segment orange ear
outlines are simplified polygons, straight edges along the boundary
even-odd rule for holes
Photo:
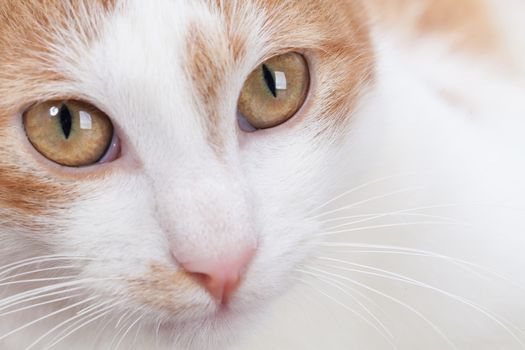
[[[455,49],[482,50],[493,50],[497,45],[499,36],[495,24],[491,18],[487,1],[476,0],[369,0],[365,2],[374,17],[387,26],[394,26],[399,28],[408,29],[411,35],[418,36],[426,34],[435,35],[445,35],[454,40]]]

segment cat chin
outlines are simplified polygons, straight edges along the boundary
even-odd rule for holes
[[[246,335],[246,331],[255,327],[260,321],[264,313],[259,310],[254,311],[248,316],[244,313],[221,309],[213,314],[198,320],[190,321],[181,321],[173,320],[165,322],[159,327],[157,322],[145,326],[148,330],[149,336],[159,344],[161,349],[168,349],[203,350],[212,349],[216,350],[225,349],[237,343],[242,340],[240,335]]]
[[[228,348],[242,341],[250,333],[257,329],[259,325],[263,324],[265,317],[269,315],[273,299],[261,295],[257,298],[251,298],[241,292],[237,299],[227,305],[209,304],[204,308],[195,309],[190,312],[180,314],[150,310],[136,327],[141,329],[140,337],[144,339],[145,346],[139,348],[150,349],[169,350],[173,349],[182,350],[205,350],[210,349],[219,350]],[[114,334],[108,332],[100,344],[104,344],[111,341]]]

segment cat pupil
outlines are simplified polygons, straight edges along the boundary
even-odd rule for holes
[[[72,117],[68,107],[64,105],[63,105],[60,110],[60,121],[62,130],[66,139],[68,139],[71,133],[72,125]]]
[[[277,96],[277,92],[275,80],[272,73],[271,72],[265,64],[263,64],[262,67],[264,78],[268,88],[272,94],[276,99]]]

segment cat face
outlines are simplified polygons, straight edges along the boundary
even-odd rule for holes
[[[203,346],[232,338],[235,328],[289,287],[296,270],[308,256],[319,224],[310,216],[316,205],[328,200],[336,168],[341,159],[335,150],[350,126],[361,93],[373,81],[373,60],[361,6],[347,1],[332,1],[330,8],[320,1],[238,1],[232,2],[159,0],[154,2],[131,0],[84,2],[70,6],[64,2],[16,1],[0,5],[0,96],[0,236],[10,250],[2,252],[5,261],[51,255],[70,256],[75,266],[72,282],[84,280],[85,293],[97,298],[88,305],[112,306],[107,317],[134,316],[147,330],[156,331],[164,341]],[[71,146],[53,148],[53,156],[42,154],[28,129],[27,112],[36,106],[47,106],[46,111],[76,102],[88,105],[110,121],[105,137],[110,154],[83,167],[58,165],[53,159],[71,151]],[[239,100],[251,76],[266,62],[293,54],[306,77],[303,89],[285,117],[286,103],[275,110],[253,105],[258,89],[242,98],[248,109],[263,121],[259,130],[251,118],[239,112]],[[92,150],[83,141],[75,144],[75,157],[83,157]],[[272,72],[257,83],[283,85],[276,73]],[[294,68],[290,68],[287,90],[291,91],[298,83]],[[265,124],[272,113],[287,120]]]

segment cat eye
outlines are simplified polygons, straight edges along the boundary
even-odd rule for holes
[[[238,103],[238,111],[240,115],[239,123],[242,129],[246,131],[246,123],[254,129],[265,129],[275,127],[288,121],[300,110],[306,99],[309,87],[310,77],[308,65],[304,57],[300,54],[293,52],[271,58],[262,64],[250,74],[243,87]]]
[[[61,165],[72,167],[83,167],[98,163],[106,154],[113,144],[114,128],[108,116],[92,105],[78,101],[48,101],[29,108],[23,115],[23,123],[28,139],[37,151],[50,160]]]

